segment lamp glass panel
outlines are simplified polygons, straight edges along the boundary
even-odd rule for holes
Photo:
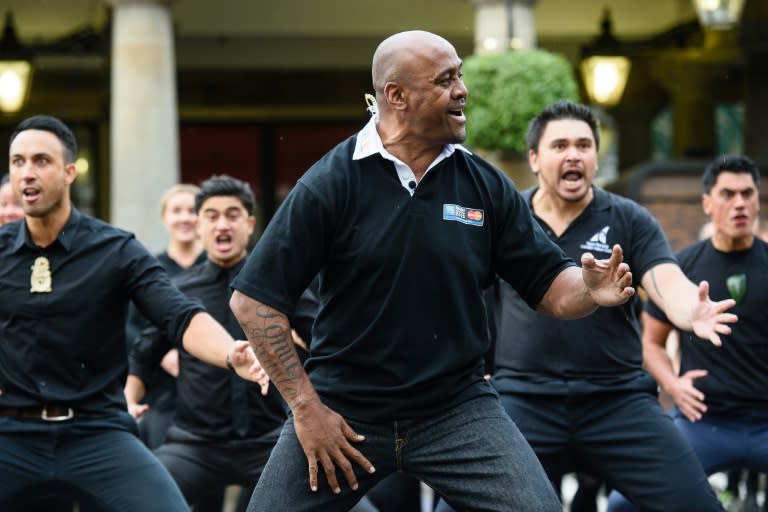
[[[621,100],[630,70],[630,62],[628,58],[620,56],[592,56],[582,61],[581,69],[587,92],[594,103],[604,106],[615,106]]]
[[[694,0],[695,5],[700,21],[703,26],[717,29],[726,29],[730,28],[738,23],[744,6],[744,0]]]

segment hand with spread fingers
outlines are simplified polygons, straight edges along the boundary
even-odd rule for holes
[[[706,370],[698,369],[700,370],[690,370],[677,378],[675,384],[667,389],[679,411],[687,418],[691,421],[699,421],[708,409],[705,403],[705,395],[695,387],[695,381],[708,375]]]
[[[297,435],[308,461],[310,488],[316,492],[318,488],[318,472],[322,469],[325,474],[328,484],[334,493],[339,494],[341,490],[336,469],[339,469],[350,487],[355,491],[358,486],[357,479],[354,473],[352,463],[356,463],[370,473],[375,471],[374,465],[351,443],[362,443],[365,438],[353,430],[339,414],[327,407],[318,400],[313,400],[294,408],[294,423]]]
[[[691,315],[691,326],[693,331],[699,338],[706,339],[716,346],[720,346],[722,343],[719,334],[726,335],[731,334],[731,327],[727,324],[737,322],[738,318],[737,315],[725,312],[736,305],[736,301],[732,299],[728,299],[716,302],[709,299],[709,282],[703,281],[699,284],[698,291],[698,301]]]
[[[595,303],[604,306],[614,306],[622,304],[634,295],[635,290],[632,286],[632,274],[628,264],[623,262],[623,251],[619,245],[614,245],[610,258],[598,260],[590,253],[584,253],[581,258],[583,278]]]

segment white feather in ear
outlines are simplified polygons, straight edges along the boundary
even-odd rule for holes
[[[378,111],[376,100],[372,94],[367,93],[363,96],[367,106],[366,110],[372,115],[376,115]]]

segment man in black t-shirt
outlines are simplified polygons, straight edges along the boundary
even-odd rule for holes
[[[346,511],[383,477],[397,471],[418,477],[460,509],[495,511],[561,511],[560,504],[532,452],[500,406],[497,395],[484,377],[484,356],[489,343],[488,322],[482,293],[497,273],[510,282],[533,308],[560,318],[574,318],[593,312],[598,303],[608,306],[624,303],[635,291],[626,285],[632,279],[618,246],[601,262],[586,254],[581,269],[544,235],[508,177],[458,144],[465,139],[464,105],[468,94],[461,78],[461,61],[451,43],[432,33],[411,30],[385,39],[374,53],[372,72],[376,113],[358,134],[339,144],[304,174],[273,217],[236,280],[231,305],[261,362],[293,411],[252,496],[249,511]],[[313,326],[309,357],[303,368],[293,348],[289,321],[299,296],[318,273],[320,309]]]
[[[147,405],[140,403],[145,394],[145,385],[171,346],[179,349],[179,369],[175,415],[164,441],[154,452],[171,474],[191,507],[214,490],[230,485],[241,485],[249,493],[257,481],[286,417],[284,403],[272,385],[265,390],[255,383],[243,380],[235,373],[199,360],[183,348],[181,340],[165,337],[154,327],[146,328],[133,345],[130,356],[130,370],[125,389],[129,410],[137,419],[147,411]],[[228,306],[231,290],[229,285],[244,264],[249,239],[255,226],[255,198],[248,183],[226,176],[215,176],[202,183],[195,196],[196,229],[206,255],[206,261],[181,272],[173,278],[174,284],[189,297],[200,301],[209,313],[236,339],[242,339],[244,335]]]
[[[680,334],[681,359],[679,373],[675,371],[665,348],[667,336],[674,327],[656,303],[649,301],[643,314],[643,347],[644,363],[664,391],[670,395],[676,405],[673,414],[675,423],[693,447],[707,474],[729,469],[745,468],[763,473],[768,472],[768,307],[768,244],[753,234],[759,211],[759,169],[751,159],[741,156],[719,157],[707,167],[703,176],[702,208],[711,219],[713,231],[711,238],[696,243],[677,254],[680,266],[690,279],[709,281],[712,297],[729,298],[737,301],[733,311],[740,319],[731,334],[724,337],[722,346],[715,347],[687,331]],[[612,510],[634,510],[623,500],[612,494],[610,501]]]
[[[496,340],[493,384],[501,395],[505,408],[535,451],[553,482],[567,472],[590,473],[630,496],[644,509],[669,512],[720,510],[720,506],[694,453],[656,401],[656,382],[643,370],[637,304],[634,300],[616,308],[601,308],[587,317],[574,320],[555,320],[529,310],[516,291],[500,281],[495,291]],[[623,247],[637,284],[641,284],[650,297],[659,302],[679,327],[693,330],[715,343],[731,329],[725,323],[736,319],[724,311],[733,305],[733,301],[710,302],[706,283],[697,287],[683,275],[656,220],[641,206],[593,185],[599,141],[598,123],[587,106],[568,102],[552,104],[530,122],[528,133],[529,160],[539,186],[522,193],[543,231],[571,257],[587,250],[602,256],[616,243]]]

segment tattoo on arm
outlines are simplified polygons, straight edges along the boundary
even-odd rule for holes
[[[652,283],[655,290],[658,295],[662,300],[664,297],[657,283],[655,269],[654,270],[653,268],[649,270]]]
[[[250,342],[256,356],[264,369],[288,403],[292,407],[302,401],[303,368],[293,345],[290,326],[286,316],[267,306],[259,305],[255,310],[255,318],[241,322],[241,326]]]

